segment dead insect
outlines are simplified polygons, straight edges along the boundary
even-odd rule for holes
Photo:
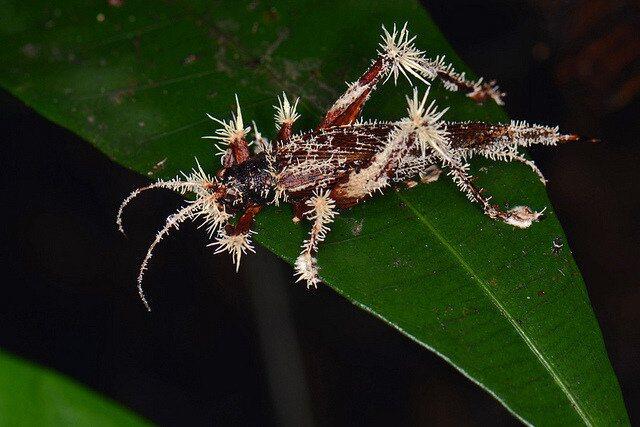
[[[488,124],[480,122],[444,122],[442,118],[447,109],[438,110],[433,101],[427,104],[428,88],[421,98],[416,88],[408,99],[407,116],[397,121],[389,122],[358,120],[363,106],[378,83],[386,83],[392,76],[395,83],[400,74],[424,82],[440,78],[447,90],[459,91],[478,103],[490,100],[502,105],[504,95],[493,82],[472,81],[446,64],[443,57],[429,58],[414,46],[415,37],[410,37],[406,26],[388,32],[384,27],[378,55],[367,71],[338,98],[315,130],[293,135],[292,128],[299,115],[296,111],[298,99],[291,103],[284,93],[274,108],[278,134],[273,143],[267,142],[253,124],[254,140],[248,144],[247,135],[252,128],[246,126],[236,97],[237,110],[229,122],[208,116],[222,127],[212,136],[204,136],[216,141],[223,167],[214,175],[207,174],[198,164],[192,172],[168,181],[162,180],[135,191],[123,201],[117,216],[117,224],[122,232],[122,212],[125,206],[142,191],[154,188],[165,188],[196,197],[168,218],[149,248],[140,268],[138,279],[138,289],[145,306],[149,307],[142,290],[143,276],[155,247],[168,232],[188,219],[201,220],[213,242],[216,252],[229,252],[237,269],[242,255],[253,250],[250,237],[254,218],[264,206],[288,202],[293,204],[295,222],[304,218],[312,222],[310,233],[295,263],[296,281],[304,281],[308,287],[315,287],[319,282],[316,254],[339,210],[349,208],[387,188],[404,184],[411,186],[436,180],[443,169],[471,201],[478,203],[489,217],[525,229],[542,214],[522,205],[505,211],[493,203],[473,182],[467,160],[475,155],[502,161],[517,161],[528,165],[544,183],[544,177],[534,164],[519,153],[518,148],[535,144],[550,145],[578,139],[576,135],[561,135],[556,128],[517,122],[506,124]],[[255,146],[255,154],[250,154],[249,145]]]

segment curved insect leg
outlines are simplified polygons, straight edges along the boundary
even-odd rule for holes
[[[521,228],[528,228],[533,222],[538,221],[544,210],[540,212],[536,212],[526,206],[517,206],[507,211],[502,210],[499,206],[491,203],[491,196],[484,196],[484,189],[477,187],[473,182],[473,177],[467,172],[468,165],[455,164],[446,165],[450,168],[449,174],[458,187],[465,193],[468,199],[481,205],[486,215],[493,219],[500,220],[508,224]]]
[[[225,168],[242,163],[250,157],[246,136],[251,128],[244,126],[243,118],[237,95],[235,96],[236,104],[236,113],[232,114],[232,118],[229,122],[215,118],[209,114],[206,115],[214,121],[223,127],[216,130],[214,135],[201,137],[204,139],[212,139],[218,141],[216,146],[220,152],[216,153],[221,156],[222,163]]]
[[[428,85],[427,79],[432,79],[437,75],[424,67],[428,62],[423,51],[418,50],[414,45],[415,36],[410,38],[406,25],[398,32],[394,23],[393,32],[389,33],[383,25],[382,43],[379,44],[378,56],[371,65],[358,80],[348,85],[346,92],[338,98],[327,112],[317,129],[324,129],[334,126],[348,125],[356,121],[371,93],[380,81],[386,82],[392,75],[396,84],[400,72],[411,82],[410,76],[414,77]]]
[[[356,81],[350,84],[346,92],[338,98],[326,114],[318,129],[325,129],[330,127],[351,124],[358,118],[365,103],[376,86],[381,81],[386,82],[392,75],[395,84],[400,73],[410,81],[412,76],[428,85],[428,80],[440,79],[448,90],[462,92],[479,104],[492,98],[497,104],[502,105],[505,94],[500,92],[494,81],[485,84],[482,79],[476,81],[468,80],[464,73],[457,73],[450,64],[446,63],[443,56],[432,59],[427,58],[424,51],[417,49],[414,44],[415,36],[410,37],[406,23],[399,31],[395,24],[391,33],[383,26],[382,42],[377,57],[367,71]]]
[[[474,81],[467,78],[464,72],[460,73],[456,72],[452,64],[446,62],[444,56],[438,56],[434,59],[429,59],[425,62],[424,66],[428,73],[441,80],[445,89],[456,92],[458,91],[463,93],[469,98],[479,104],[492,99],[497,105],[504,105],[504,98],[506,94],[500,90],[494,79],[485,83],[483,78]]]
[[[478,103],[491,99],[499,105],[503,105],[503,98],[505,94],[499,91],[495,81],[484,83],[482,78],[476,81],[467,79],[464,73],[457,73],[451,64],[446,64],[444,56],[438,56],[434,59],[426,58],[425,52],[414,47],[413,43],[415,36],[410,38],[406,23],[399,31],[395,24],[391,33],[383,27],[382,43],[379,44],[383,49],[382,53],[391,63],[391,71],[389,75],[393,75],[395,82],[400,72],[409,79],[409,74],[426,83],[425,79],[429,80],[440,79],[447,90],[463,92],[468,97]]]
[[[238,271],[241,258],[247,251],[254,252],[254,249],[250,237],[254,233],[251,229],[254,223],[254,218],[262,209],[262,205],[252,205],[248,207],[235,225],[228,224],[224,227],[220,228],[215,242],[208,245],[216,248],[215,253],[229,252],[236,267],[236,271]]]
[[[506,162],[512,161],[516,161],[522,163],[527,166],[535,173],[536,173],[540,181],[546,186],[547,181],[543,174],[534,162],[528,159],[517,153],[514,153],[507,156],[498,160],[508,161]]]
[[[335,201],[329,197],[330,190],[322,191],[315,191],[313,196],[304,203],[310,208],[304,215],[313,222],[308,239],[305,240],[302,245],[302,250],[295,263],[295,274],[297,278],[296,282],[305,281],[308,288],[313,287],[315,288],[320,281],[318,274],[318,269],[316,256],[318,251],[318,245],[325,239],[329,230],[328,224],[332,223],[337,213],[335,209]]]

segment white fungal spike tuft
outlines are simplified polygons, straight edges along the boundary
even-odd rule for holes
[[[317,259],[307,252],[304,252],[296,259],[294,267],[295,269],[296,283],[301,281],[306,282],[307,288],[317,288],[317,285],[320,281],[318,274]]]
[[[276,111],[274,118],[278,129],[284,125],[292,125],[300,116],[297,112],[297,106],[299,101],[299,97],[295,99],[293,106],[289,101],[285,93],[286,92],[282,92],[282,97],[278,97],[278,105],[274,107]]]
[[[203,136],[202,139],[212,139],[220,142],[221,145],[216,145],[219,151],[217,155],[225,155],[227,151],[227,146],[233,143],[238,143],[244,140],[247,134],[250,132],[251,128],[244,126],[242,114],[237,95],[235,96],[236,104],[236,113],[232,115],[232,119],[228,121],[218,119],[207,113],[209,118],[222,126],[222,128],[216,130],[214,136]]]
[[[407,22],[403,27],[398,31],[395,23],[391,33],[382,25],[383,34],[381,35],[382,43],[378,43],[382,50],[377,52],[385,59],[391,61],[391,65],[387,79],[392,75],[396,84],[400,72],[411,82],[410,75],[415,77],[425,83],[428,84],[424,77],[432,79],[436,76],[425,65],[424,51],[419,50],[415,47],[414,42],[416,36],[410,37],[407,28]]]
[[[229,252],[236,267],[236,271],[238,271],[242,255],[246,254],[247,251],[251,252],[255,252],[250,240],[250,235],[256,233],[252,231],[243,234],[229,235],[224,229],[220,229],[216,240],[217,241],[207,246],[215,246],[216,248],[215,253]]]
[[[307,200],[305,204],[311,208],[306,214],[309,219],[322,223],[324,225],[331,223],[336,215],[335,201],[329,197],[330,193],[330,190],[315,190],[311,199]],[[324,238],[323,234],[322,238]]]
[[[434,100],[427,107],[426,103],[429,92],[428,88],[421,100],[419,97],[417,88],[414,89],[412,98],[406,97],[408,105],[407,109],[408,117],[402,121],[407,126],[412,129],[415,136],[416,142],[420,147],[422,156],[425,157],[427,148],[431,148],[444,161],[450,162],[453,156],[451,152],[450,144],[447,138],[447,131],[446,124],[441,120],[448,108],[438,111]]]

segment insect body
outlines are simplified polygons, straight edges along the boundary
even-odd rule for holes
[[[514,122],[507,124],[489,124],[478,122],[444,122],[445,110],[438,110],[433,101],[427,105],[428,88],[421,98],[416,87],[408,98],[407,116],[394,122],[363,121],[359,119],[362,108],[377,84],[384,83],[392,77],[395,83],[400,74],[424,82],[439,78],[447,89],[462,92],[476,102],[492,101],[502,105],[503,95],[493,82],[471,81],[445,63],[443,57],[430,59],[413,45],[415,37],[410,37],[406,26],[389,32],[384,28],[378,56],[366,72],[337,99],[316,129],[293,135],[293,124],[300,117],[296,111],[298,100],[291,104],[284,93],[278,100],[275,117],[279,133],[273,142],[268,141],[254,128],[253,142],[246,141],[251,128],[244,125],[241,109],[236,97],[237,110],[229,122],[210,117],[221,126],[214,135],[203,137],[217,141],[223,167],[214,175],[208,174],[198,165],[192,172],[168,181],[162,180],[135,191],[123,201],[116,221],[122,230],[122,209],[143,190],[165,187],[195,197],[169,218],[150,246],[140,268],[138,287],[143,302],[149,307],[142,291],[142,279],[155,247],[168,232],[187,219],[202,220],[217,252],[230,252],[237,269],[242,255],[253,250],[251,239],[253,220],[264,206],[288,202],[294,206],[294,222],[306,219],[312,223],[309,237],[304,241],[295,265],[297,279],[314,288],[319,282],[316,254],[339,210],[353,206],[390,187],[417,185],[417,181],[428,182],[438,179],[443,169],[471,201],[478,203],[489,217],[524,229],[540,218],[541,213],[524,206],[505,210],[494,204],[473,181],[467,160],[476,154],[498,161],[517,161],[526,164],[545,182],[544,177],[534,164],[519,153],[518,148],[537,144],[550,145],[578,139],[576,135],[561,135],[557,128]],[[249,150],[250,144],[254,146],[254,155]]]

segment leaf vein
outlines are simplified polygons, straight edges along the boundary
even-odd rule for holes
[[[460,264],[480,286],[482,290],[489,298],[493,304],[504,317],[512,326],[527,346],[542,365],[549,373],[554,381],[566,396],[577,413],[587,426],[591,426],[592,424],[587,414],[580,405],[577,399],[572,393],[550,363],[544,356],[532,340],[528,337],[523,329],[511,315],[470,265],[466,262],[462,256],[437,230],[426,217],[415,208],[411,202],[399,194],[396,194],[416,216],[420,221],[438,240],[458,261]]]

